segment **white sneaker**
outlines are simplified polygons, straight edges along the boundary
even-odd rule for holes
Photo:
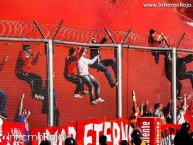
[[[105,100],[103,100],[103,99],[99,97],[100,98],[96,99],[96,102],[105,102]]]
[[[34,98],[37,99],[39,96],[36,94],[34,94]]]
[[[78,94],[74,94],[75,99],[76,98],[80,98],[78,99],[84,98]]]
[[[40,94],[38,99],[40,100],[44,100],[44,96],[41,95]]]
[[[92,105],[96,105],[98,103],[96,101],[92,101],[91,104]]]
[[[39,95],[35,94],[34,93],[34,98],[38,100],[44,100],[44,96]]]

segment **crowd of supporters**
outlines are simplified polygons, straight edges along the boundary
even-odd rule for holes
[[[154,104],[154,109],[150,107],[149,106],[149,102],[147,101],[144,105],[143,101],[140,106],[137,104],[136,99],[135,92],[133,89],[132,94],[133,102],[132,113],[129,119],[130,119],[131,124],[135,124],[137,122],[137,118],[140,117],[145,117],[149,116],[154,117],[160,117],[162,125],[168,123],[172,123],[173,121],[172,107],[172,101],[170,100],[166,106],[164,106],[160,103],[159,102]],[[184,95],[180,101],[180,106],[177,106],[176,109],[177,115],[177,119],[176,117],[177,124],[182,124],[186,122],[188,123],[192,123],[193,121],[193,101],[191,100],[192,96],[192,95],[187,96],[185,93]]]

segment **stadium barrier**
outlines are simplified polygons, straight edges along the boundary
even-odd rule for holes
[[[57,127],[35,128],[30,128],[30,135],[28,136],[25,135],[25,127],[24,123],[7,122],[0,119],[0,145],[24,145],[28,137],[31,141],[32,145],[39,145],[42,140],[48,140],[54,145],[64,145],[64,140],[68,137],[72,137],[76,139],[78,145],[99,145],[99,136],[105,134],[107,138],[108,145],[119,145],[121,140],[130,140],[130,134],[132,130],[129,126],[129,120],[122,118],[118,119],[108,120],[88,120],[80,122],[73,122],[65,126]],[[161,125],[161,121],[160,118],[154,117],[142,117],[138,119],[137,128],[141,128],[141,132],[143,136],[143,140],[145,140],[148,145],[174,145],[174,140],[175,135],[180,129],[181,125],[177,124],[167,124]],[[190,131],[192,133],[192,127]],[[190,125],[193,126],[193,124]]]

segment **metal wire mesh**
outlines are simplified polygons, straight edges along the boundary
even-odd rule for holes
[[[4,37],[25,38],[42,38],[42,37],[35,24],[31,22],[15,21],[4,20],[0,20],[0,37]],[[57,36],[56,34],[56,39],[58,40],[62,40],[76,42],[81,42],[88,43],[93,36],[97,41],[101,40],[103,37],[107,36],[107,33],[103,30],[90,30],[76,29],[64,26],[62,26],[58,32]],[[142,46],[148,46],[148,41],[147,43],[148,35],[140,34],[131,32],[128,36],[125,42],[125,44],[131,45]],[[45,36],[45,38],[49,39],[53,37],[55,31],[58,26],[59,25],[53,24],[41,24],[40,27],[42,31]],[[126,31],[109,31],[111,34],[116,43],[121,43],[127,33]],[[180,48],[192,49],[193,47],[193,39],[186,39],[184,38],[181,43],[179,47]],[[166,36],[168,41],[171,46],[171,47],[175,47],[178,43],[180,37],[175,35],[169,35],[167,36]],[[112,43],[112,42],[109,38],[107,42],[108,43]]]

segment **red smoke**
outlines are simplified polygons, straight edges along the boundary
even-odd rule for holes
[[[102,30],[106,27],[110,30],[127,30],[132,25],[132,32],[148,34],[150,28],[155,28],[159,32],[164,32],[164,34],[175,34],[180,36],[184,32],[186,32],[185,37],[193,38],[193,30],[191,26],[183,22],[181,18],[176,12],[176,8],[144,8],[143,4],[152,3],[163,3],[168,1],[160,0],[88,0],[49,0],[45,1],[33,0],[30,1],[22,0],[13,1],[13,0],[2,1],[0,3],[1,10],[0,15],[0,20],[15,20],[32,22],[36,19],[39,24],[56,24],[62,19],[64,19],[63,26],[92,30]],[[99,119],[103,117],[106,119],[115,117],[115,91],[110,88],[103,74],[92,69],[91,72],[101,84],[101,93],[105,100],[107,100],[107,105],[99,104],[94,107],[89,104],[89,97],[85,96],[83,100],[75,100],[72,96],[75,85],[66,81],[63,76],[63,72],[64,58],[67,54],[67,49],[60,48],[55,50],[54,59],[54,70],[56,74],[54,80],[54,84],[58,97],[58,105],[61,112],[61,125],[69,123],[72,120],[85,120],[90,118]],[[123,68],[123,88],[123,104],[124,102],[123,116],[126,117],[132,112],[126,112],[131,110],[130,95],[128,90],[132,88],[136,90],[137,96],[148,97],[148,101],[152,102],[161,101],[156,99],[167,95],[170,90],[170,84],[165,78],[164,73],[163,58],[160,59],[159,65],[155,64],[154,59],[150,53],[146,53],[134,51],[126,51],[125,49],[123,57],[123,66],[128,66]],[[10,58],[4,71],[1,72],[1,79],[4,83],[0,86],[8,95],[8,100],[7,113],[13,122],[19,99],[23,91],[28,91],[28,99],[26,96],[25,104],[28,108],[32,107],[32,116],[29,120],[31,126],[40,127],[46,124],[46,116],[41,114],[41,107],[42,103],[32,99],[30,95],[30,89],[28,85],[15,77],[14,71],[15,63],[21,45],[20,43],[17,47],[14,42],[14,46],[10,45],[9,47],[6,45],[1,46],[2,51],[0,59],[2,59],[5,54],[9,54]],[[33,72],[37,73],[45,79],[46,75],[45,63],[46,61],[44,54],[37,66],[33,68]],[[103,57],[110,58],[112,57],[111,52],[104,50]],[[188,85],[183,86],[183,92],[190,91],[188,88],[190,83],[187,79]],[[42,46],[35,47],[36,51],[42,50]],[[171,98],[164,98],[163,101],[167,101]],[[125,109],[127,104],[128,110]],[[177,1],[169,1],[172,3]],[[84,113],[80,113],[81,109]],[[36,107],[31,106],[35,104]]]
[[[143,33],[147,33],[150,28],[155,28],[159,31],[162,31],[168,34],[170,33],[180,35],[184,32],[188,32],[186,36],[192,36],[192,28],[188,25],[184,23],[180,20],[178,15],[175,11],[175,8],[144,8],[142,4],[153,3],[178,3],[178,0],[169,0],[169,2],[162,0],[157,1],[153,0],[144,0],[140,1],[134,0],[96,0],[92,1],[88,0],[80,1],[65,1],[61,0],[53,1],[37,1],[39,0],[29,1],[21,0],[16,2],[11,0],[5,1],[0,1],[1,12],[0,17],[1,19],[14,20],[31,21],[36,20],[40,23],[49,23],[54,24],[58,23],[62,19],[64,19],[64,25],[77,28],[88,29],[94,30],[97,29],[104,29],[104,27],[108,27],[109,29],[120,30],[127,30],[131,25],[134,32]],[[191,10],[192,9],[187,9],[187,12]]]

